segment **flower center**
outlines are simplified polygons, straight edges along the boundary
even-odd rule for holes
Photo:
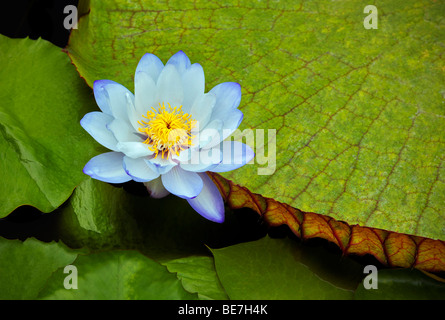
[[[147,139],[144,141],[150,150],[155,152],[155,159],[160,153],[163,160],[165,156],[167,159],[174,153],[178,156],[180,151],[192,146],[192,138],[194,137],[191,133],[192,128],[194,128],[196,121],[192,119],[190,115],[182,111],[182,106],[172,108],[169,103],[167,110],[164,103],[159,105],[159,109],[157,110],[153,108],[147,112],[147,115],[142,115],[146,120],[137,121],[143,127],[138,130],[147,135]]]

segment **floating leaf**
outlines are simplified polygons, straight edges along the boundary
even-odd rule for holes
[[[228,297],[224,289],[221,285],[215,270],[214,261],[212,257],[204,256],[190,256],[188,257],[171,260],[163,264],[173,273],[175,272],[181,281],[184,288],[190,292],[197,292],[200,299],[205,299],[226,300]]]
[[[264,300],[315,299],[352,299],[353,290],[346,290],[320,278],[305,265],[301,261],[297,254],[296,243],[287,239],[273,239],[266,237],[259,240],[240,244],[220,249],[213,249],[212,252],[215,258],[215,265],[218,276],[230,299]]]
[[[85,113],[95,108],[91,91],[82,81],[67,57],[61,50],[45,40],[11,39],[0,35],[0,148],[1,152],[0,173],[2,180],[0,187],[0,218],[4,217],[17,207],[25,204],[33,206],[44,212],[52,211],[59,206],[69,197],[76,185],[86,178],[81,169],[89,158],[97,152],[96,146],[80,126],[79,121]]]
[[[62,285],[67,275],[60,269],[49,279],[48,283],[39,295],[39,299],[90,300],[161,300],[196,299],[196,295],[185,291],[180,282],[175,275],[168,272],[167,268],[136,251],[127,251],[123,250],[97,253],[86,255],[81,255],[71,264],[77,268],[77,289],[67,289]]]
[[[28,300],[36,299],[39,292],[45,283],[57,269],[62,268],[70,264],[76,259],[77,255],[75,251],[69,249],[60,243],[44,243],[31,238],[23,242],[16,240],[8,240],[0,237],[0,300],[8,299],[15,300],[19,299]],[[63,281],[59,284],[63,285]]]
[[[91,0],[91,12],[80,19],[79,29],[73,30],[67,50],[78,71],[91,87],[95,79],[110,79],[120,82],[132,90],[134,70],[140,57],[147,52],[154,53],[164,60],[179,49],[185,51],[193,62],[200,62],[206,71],[207,90],[224,80],[241,83],[243,94],[240,110],[245,114],[240,128],[269,129],[276,130],[276,164],[270,154],[268,162],[247,166],[223,175],[254,192],[308,212],[315,212],[354,224],[435,239],[445,240],[445,189],[443,160],[445,152],[444,73],[445,65],[441,56],[444,43],[443,2],[389,1],[378,4],[378,29],[364,29],[364,5],[353,1],[272,2],[264,1],[246,2],[228,1],[223,5],[206,1],[183,2],[97,1]],[[256,139],[257,161],[273,139],[267,135],[265,145]],[[269,174],[258,175],[258,168],[270,166]]]

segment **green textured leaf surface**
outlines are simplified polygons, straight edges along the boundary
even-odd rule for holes
[[[90,86],[97,79],[113,79],[133,90],[133,74],[140,57],[147,52],[156,53],[164,62],[174,53],[181,49],[195,62],[201,63],[206,73],[206,90],[225,80],[241,83],[243,96],[240,108],[245,114],[240,129],[276,129],[277,150],[276,169],[272,175],[259,175],[257,170],[266,164],[248,165],[224,176],[250,190],[308,212],[316,212],[355,224],[445,240],[445,183],[444,179],[445,129],[445,64],[443,59],[444,33],[444,2],[416,1],[388,1],[377,4],[379,21],[377,30],[364,28],[364,4],[351,1],[272,2],[268,1],[185,2],[93,1],[90,13],[80,19],[78,30],[73,30],[68,48],[72,61]]]
[[[8,240],[0,237],[0,300],[29,300],[36,299],[39,292],[45,283],[57,269],[62,268],[70,264],[76,259],[77,255],[75,251],[69,249],[62,244],[53,242],[51,243],[44,243],[31,238],[23,242],[16,240]],[[59,284],[62,285],[63,281]]]
[[[188,292],[198,293],[199,298],[205,300],[209,299],[218,300],[226,300],[228,297],[220,282],[215,269],[213,257],[203,256],[190,256],[188,257],[171,260],[163,264],[167,267],[170,272],[177,273],[177,277],[181,280],[183,286]]]
[[[266,237],[256,241],[239,244],[225,248],[212,250],[215,260],[216,270],[220,280],[230,299],[239,300],[245,299],[260,300],[276,300],[313,299],[317,300],[328,299],[342,300],[352,298],[353,291],[339,287],[321,278],[306,265],[302,263],[296,249],[296,244],[288,239],[273,239]]]
[[[6,216],[17,207],[23,205],[31,205],[44,212],[52,211],[63,203],[85,176],[82,172],[82,168],[92,155],[96,153],[97,144],[93,143],[78,123],[85,113],[95,109],[94,100],[91,92],[76,72],[65,53],[45,40],[13,39],[0,35],[0,174],[2,181],[0,185],[0,218]]]
[[[136,251],[126,251],[122,250],[85,255],[81,255],[72,263],[77,269],[78,280],[76,289],[66,289],[62,285],[67,274],[63,273],[63,269],[59,270],[49,279],[48,283],[39,296],[40,299],[59,300],[57,299],[70,300],[163,300],[196,299],[196,295],[185,291],[180,282],[175,275],[168,272],[167,268]]]

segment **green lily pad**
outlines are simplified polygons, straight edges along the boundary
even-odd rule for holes
[[[215,259],[216,270],[220,280],[230,299],[239,300],[243,299],[262,300],[308,300],[313,299],[317,300],[330,299],[340,300],[353,298],[353,289],[346,289],[332,283],[332,275],[326,275],[325,279],[319,276],[309,267],[302,263],[302,258],[295,242],[288,239],[274,239],[267,237],[259,240],[240,244],[220,249],[211,249]],[[320,264],[324,259],[319,259]]]
[[[176,272],[178,277],[181,281],[183,286],[187,291],[198,293],[199,298],[205,300],[209,299],[218,300],[226,300],[228,297],[217,276],[213,258],[208,256],[188,256],[190,257],[181,258],[168,261],[163,264],[167,267],[170,272]]]
[[[75,187],[87,177],[81,171],[88,159],[98,152],[98,144],[92,142],[88,135],[78,123],[85,113],[96,108],[91,91],[77,73],[68,56],[59,48],[44,40],[12,39],[0,35],[0,148],[1,152],[0,173],[2,180],[0,187],[0,218],[6,216],[16,208],[22,205],[31,205],[44,212],[49,212],[60,206],[70,195]]]
[[[223,175],[255,193],[283,202],[307,212],[326,214],[349,223],[445,240],[445,189],[443,164],[445,151],[445,115],[444,102],[445,64],[441,58],[444,42],[443,2],[425,3],[395,0],[378,3],[378,29],[365,29],[363,22],[367,15],[363,11],[365,5],[352,1],[271,2],[263,1],[248,2],[226,1],[224,5],[206,1],[182,2],[99,1],[91,0],[89,13],[79,20],[79,29],[73,30],[67,50],[78,70],[90,86],[96,79],[112,79],[133,90],[133,74],[139,59],[147,52],[156,53],[164,62],[174,53],[181,49],[195,62],[202,64],[206,74],[206,90],[221,82],[233,81],[241,83],[243,96],[240,107],[245,116],[240,129],[276,130],[276,162],[270,154],[268,163],[261,156],[263,149],[260,140],[256,140],[256,163]],[[261,176],[258,170],[269,166],[269,171]],[[264,149],[273,151],[266,142]]]
[[[86,255],[81,255],[71,264],[76,267],[77,277],[77,288],[68,289],[63,286],[64,280],[68,275],[61,268],[51,277],[39,296],[40,299],[61,300],[163,300],[197,299],[196,295],[185,291],[180,282],[174,274],[168,272],[167,268],[136,251],[127,251],[123,250],[97,253]]]
[[[77,253],[60,243],[44,243],[32,238],[22,242],[18,240],[8,240],[0,237],[0,275],[0,300],[19,300],[17,299],[29,300],[36,299],[38,294],[46,282],[56,270],[72,263],[77,258]]]

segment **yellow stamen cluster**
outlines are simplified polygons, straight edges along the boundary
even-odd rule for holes
[[[195,126],[196,121],[192,119],[190,115],[182,111],[182,106],[172,108],[169,103],[167,110],[164,103],[160,105],[158,110],[152,107],[147,113],[147,115],[142,115],[146,120],[137,121],[143,127],[138,130],[147,136],[147,138],[144,142],[150,150],[155,152],[155,159],[160,153],[162,158],[166,157],[168,159],[173,153],[179,156],[179,152],[193,145],[191,140],[195,137],[191,133],[191,131]]]

